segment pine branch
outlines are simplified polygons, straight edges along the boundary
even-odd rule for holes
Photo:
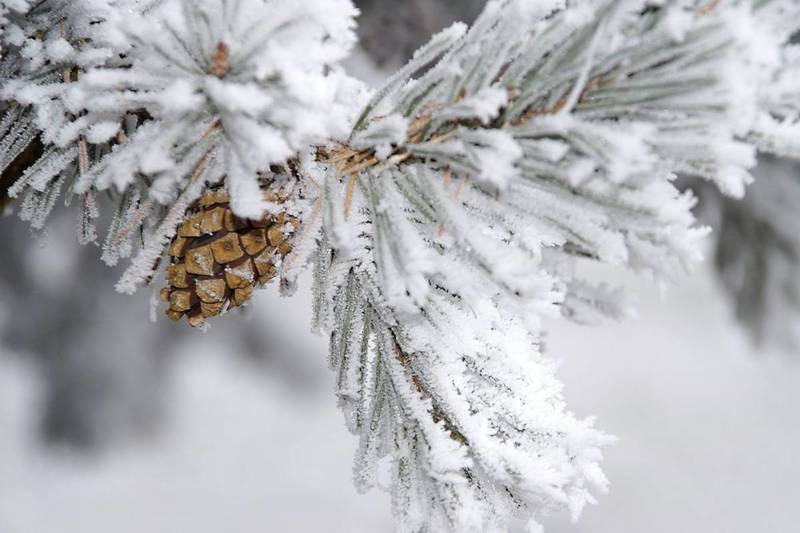
[[[318,308],[323,308],[330,297],[335,303],[330,311],[331,363],[337,377],[337,394],[351,430],[361,437],[355,470],[357,482],[362,489],[372,488],[380,459],[387,453],[392,457],[394,475],[393,498],[400,519],[399,531],[491,531],[504,529],[508,515],[525,515],[551,506],[568,505],[576,515],[586,501],[592,501],[583,488],[585,483],[603,490],[606,482],[595,466],[600,447],[610,439],[564,412],[559,388],[552,375],[554,368],[536,356],[535,341],[514,322],[507,322],[488,300],[475,322],[454,333],[444,328],[454,319],[469,321],[470,312],[449,295],[442,294],[422,317],[401,319],[385,307],[370,265],[348,263],[329,250],[320,252],[316,271],[329,273],[318,277]],[[481,324],[491,323],[493,342],[486,339]]]
[[[643,0],[557,1],[493,0],[471,28],[458,24],[438,34],[371,97],[338,66],[352,45],[355,10],[349,0],[199,0],[79,2],[48,0],[34,4],[2,2],[4,55],[0,67],[5,105],[0,127],[3,178],[16,176],[8,195],[22,197],[19,214],[40,229],[61,194],[79,199],[79,239],[94,242],[100,194],[110,197],[114,214],[102,254],[109,264],[134,254],[133,235],[143,242],[117,288],[129,292],[150,281],[178,227],[186,224],[199,240],[231,234],[230,228],[202,231],[183,219],[201,197],[225,186],[231,228],[236,216],[259,221],[266,213],[300,220],[289,285],[317,234],[314,283],[316,328],[331,336],[330,360],[349,428],[361,438],[355,479],[362,490],[374,486],[378,461],[388,456],[393,464],[393,499],[401,531],[501,531],[515,515],[536,522],[537,515],[567,508],[575,518],[607,483],[598,465],[609,438],[566,411],[552,363],[539,352],[542,319],[562,315],[582,323],[631,313],[615,289],[586,283],[576,276],[576,260],[602,262],[667,281],[690,268],[700,256],[701,229],[690,212],[696,200],[673,185],[677,173],[704,178],[732,197],[743,195],[759,149],[798,159],[798,49],[789,41],[800,25],[798,4],[769,0],[647,2]],[[202,274],[226,285],[231,261],[213,255]],[[182,287],[179,313],[199,308],[197,287]],[[288,183],[292,193],[272,202],[269,191]],[[208,316],[221,311],[222,301],[213,301]],[[183,262],[179,245],[170,257]]]
[[[687,2],[642,9],[639,2],[580,3],[562,10],[551,4],[493,1],[467,33],[459,25],[439,35],[377,93],[363,111],[348,142],[332,149],[323,163],[330,169],[323,191],[326,218],[315,270],[318,328],[331,332],[331,363],[338,377],[338,394],[351,430],[362,439],[355,472],[366,488],[374,484],[375,463],[386,454],[394,461],[393,499],[402,531],[503,531],[512,515],[529,517],[565,506],[575,515],[593,498],[587,489],[606,486],[596,461],[608,438],[563,412],[558,388],[516,383],[519,375],[547,381],[553,371],[537,352],[541,318],[558,313],[582,323],[627,316],[632,312],[616,290],[583,282],[574,275],[576,257],[625,267],[666,280],[690,268],[700,255],[699,242],[706,230],[695,225],[692,194],[679,192],[672,182],[677,172],[711,180],[727,194],[742,195],[757,153],[750,137],[763,102],[754,88],[782,70],[737,36],[742,24],[758,24],[744,3],[736,7]],[[729,73],[754,81],[745,100]],[[563,456],[565,441],[583,443]],[[476,509],[469,517],[451,510]]]
[[[204,172],[202,187],[224,183],[231,195],[233,208],[240,216],[255,219],[283,208],[266,201],[270,187],[283,180],[281,165],[314,145],[345,134],[352,121],[344,104],[361,90],[335,66],[346,54],[354,40],[353,19],[356,12],[348,0],[295,3],[280,0],[236,2],[224,0],[145,2],[94,2],[90,5],[64,0],[46,0],[12,17],[17,27],[0,71],[8,73],[2,96],[27,113],[21,127],[7,111],[4,122],[15,126],[2,141],[9,144],[26,132],[39,135],[48,150],[15,178],[11,196],[27,194],[21,214],[41,228],[63,188],[70,197],[95,198],[100,191],[113,212],[130,214],[122,228],[117,224],[106,237],[104,256],[111,264],[130,255],[131,235],[146,233],[143,241],[164,243],[165,235],[149,234],[162,226],[164,211],[192,186],[194,170],[210,155],[217,162],[212,173]],[[94,241],[94,209],[81,211],[79,237],[82,242]],[[149,266],[130,279],[150,280]],[[163,255],[164,248],[141,253]],[[135,205],[130,205],[131,191],[137,191]],[[288,60],[303,55],[303,61]]]

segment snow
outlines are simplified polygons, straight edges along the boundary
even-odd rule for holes
[[[113,185],[122,193],[140,181],[140,170],[155,180],[149,197],[166,206],[187,187],[195,170],[208,154],[225,163],[209,181],[227,176],[234,210],[242,217],[260,218],[269,206],[259,199],[257,174],[285,162],[299,151],[347,136],[363,96],[361,84],[345,75],[338,63],[347,56],[355,41],[355,9],[350,0],[317,0],[298,3],[287,0],[245,0],[233,3],[216,0],[171,0],[145,5],[132,0],[64,3],[53,0],[38,12],[19,18],[28,38],[19,57],[10,56],[24,73],[3,84],[5,98],[34,105],[43,140],[65,148],[87,140],[103,147],[127,117],[145,110],[151,119],[146,136],[132,134],[110,154],[91,161],[93,172],[81,172],[80,183],[69,192],[83,193],[90,185],[101,191]],[[46,59],[75,63],[84,67],[76,80],[41,72]],[[53,29],[59,25],[84,43],[75,49]],[[34,35],[45,34],[47,47]]]
[[[508,102],[508,92],[504,87],[493,86],[483,88],[476,93],[446,108],[436,115],[441,119],[454,120],[476,118],[484,125],[486,125],[498,116],[501,110]]]
[[[674,40],[675,30],[658,26],[663,10],[642,13],[640,3],[577,3],[549,17],[528,6],[532,19],[522,24],[516,17],[525,1],[492,2],[468,32],[440,33],[378,91],[355,125],[357,148],[387,155],[398,114],[409,118],[409,139],[399,150],[400,168],[379,165],[349,178],[344,217],[340,216],[341,176],[329,175],[322,198],[328,215],[317,267],[316,307],[326,309],[321,329],[332,336],[331,363],[338,376],[339,397],[352,430],[362,437],[357,468],[371,487],[377,460],[388,454],[394,461],[393,495],[400,533],[424,530],[501,531],[521,503],[523,516],[565,508],[573,519],[608,485],[601,471],[602,449],[612,440],[589,419],[576,418],[568,410],[550,361],[540,352],[541,318],[565,301],[564,314],[587,322],[606,309],[618,316],[628,314],[613,290],[591,291],[568,267],[550,268],[543,255],[561,255],[564,264],[581,255],[663,281],[677,279],[700,259],[703,229],[695,223],[691,193],[681,193],[673,183],[678,172],[709,179],[730,192],[742,192],[755,162],[755,148],[736,137],[749,132],[762,78],[779,68],[734,38],[736,24],[753,20],[753,14],[735,8],[736,21],[714,12],[690,18],[683,44]],[[568,147],[555,162],[553,149],[535,149],[541,139],[562,141]],[[436,450],[449,448],[455,438],[465,450],[446,462]],[[340,238],[354,234],[347,212],[357,213],[361,238]],[[527,227],[547,228],[537,240],[533,231],[517,238]],[[492,87],[502,99],[486,98]],[[487,110],[474,105],[486,99]],[[431,412],[443,425],[431,423]]]
[[[0,356],[0,528],[3,533],[51,532],[76,533],[172,533],[176,531],[258,533],[265,531],[375,533],[393,528],[387,497],[377,491],[360,496],[351,485],[351,459],[356,442],[347,432],[330,394],[333,379],[325,367],[325,343],[306,334],[308,294],[288,302],[268,293],[258,297],[254,317],[284,339],[299,335],[300,344],[286,344],[266,368],[237,358],[207,334],[178,348],[163,434],[97,458],[47,453],[31,439],[40,383],[25,358],[5,351]],[[709,274],[703,271],[661,297],[655,288],[628,278],[620,279],[641,295],[639,320],[595,328],[574,327],[563,321],[549,324],[548,351],[563,360],[559,376],[566,384],[566,396],[575,412],[598,414],[598,423],[620,437],[606,452],[605,469],[612,482],[611,491],[586,510],[580,522],[539,517],[548,533],[676,533],[791,531],[796,524],[800,464],[795,453],[800,445],[800,422],[794,410],[800,401],[800,366],[754,354],[743,343]],[[300,362],[310,382],[299,385],[281,373],[281,361]]]
[[[523,155],[522,149],[515,141],[512,135],[503,131],[492,131],[478,132],[464,136],[465,140],[471,141],[474,145],[473,151],[474,157],[474,163],[479,172],[474,178],[479,182],[488,184],[500,191],[508,190],[509,182],[518,176],[520,172],[516,166]]]
[[[144,172],[150,174],[141,210],[126,220],[147,227],[140,251],[116,287],[129,294],[148,279],[186,211],[207,185],[225,182],[236,214],[257,219],[268,209],[256,178],[301,151],[349,136],[364,153],[352,155],[358,166],[372,152],[385,161],[343,179],[329,170],[321,187],[298,171],[298,194],[322,214],[314,294],[319,327],[332,338],[329,362],[337,375],[336,390],[350,430],[360,436],[356,466],[358,487],[383,486],[379,463],[386,455],[393,459],[391,489],[398,530],[500,531],[514,513],[534,515],[565,508],[575,520],[608,484],[599,464],[610,437],[567,409],[553,363],[542,350],[542,319],[560,313],[587,322],[605,308],[618,316],[628,314],[612,290],[593,290],[575,274],[576,257],[588,257],[662,280],[675,280],[699,260],[704,229],[694,224],[692,196],[673,185],[677,173],[709,179],[729,194],[743,194],[756,161],[754,144],[784,152],[795,145],[774,122],[791,120],[797,108],[785,101],[787,89],[761,90],[790,69],[791,57],[781,53],[784,26],[739,2],[681,20],[632,0],[605,12],[606,3],[552,1],[536,7],[525,0],[495,0],[470,30],[458,24],[438,34],[362,108],[367,92],[338,66],[353,44],[354,10],[349,0],[271,1],[166,0],[122,14],[121,4],[98,1],[96,11],[68,12],[64,19],[85,42],[74,49],[52,29],[33,39],[55,14],[22,19],[29,37],[15,60],[34,74],[6,83],[4,94],[35,107],[28,118],[42,128],[42,141],[55,145],[33,174],[20,213],[41,228],[63,185],[83,196],[81,241],[94,241],[95,193],[114,186],[126,195]],[[152,120],[99,160],[87,162],[85,141],[106,141],[117,132],[112,127],[144,108]],[[46,59],[73,60],[90,71],[74,81],[70,73],[36,81]],[[129,252],[125,246],[107,251],[110,261]],[[535,144],[556,139],[566,150]],[[74,145],[81,156],[75,185]],[[765,113],[775,119],[756,129]],[[160,207],[172,206],[156,224]],[[112,4],[120,16],[104,13]]]

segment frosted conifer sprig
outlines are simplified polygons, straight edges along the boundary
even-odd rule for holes
[[[227,206],[184,220],[205,190],[227,188],[236,215],[255,218],[276,210],[298,219],[288,263],[313,255],[316,327],[330,336],[330,360],[348,426],[360,440],[355,472],[359,489],[375,487],[382,459],[391,461],[393,503],[400,532],[505,531],[513,517],[527,518],[535,531],[539,515],[566,509],[575,517],[607,484],[598,464],[610,438],[567,411],[552,363],[540,351],[542,318],[563,316],[581,323],[628,314],[613,288],[591,285],[575,276],[577,261],[600,262],[666,280],[690,267],[699,258],[700,229],[691,212],[695,198],[672,185],[677,173],[707,180],[731,196],[743,195],[758,150],[800,158],[797,142],[797,52],[788,40],[798,28],[799,3],[776,0],[670,0],[492,0],[472,28],[458,24],[436,36],[355,115],[350,104],[361,102],[359,88],[336,67],[353,42],[353,7],[348,0],[166,0],[151,2],[47,0],[26,13],[6,9],[3,67],[4,114],[0,128],[5,172],[30,145],[40,150],[10,192],[33,198],[20,211],[42,223],[62,188],[81,197],[82,241],[93,240],[91,220],[97,216],[97,192],[107,192],[116,210],[103,249],[109,264],[133,253],[132,235],[141,234],[142,246],[117,288],[128,293],[150,279],[168,243],[177,244],[173,271],[187,267],[175,229],[183,224],[197,254],[214,234],[229,236],[233,257],[241,231]],[[264,188],[288,184],[280,205],[265,201]],[[228,274],[211,249],[210,272],[191,272],[221,279]],[[314,256],[308,235],[318,235]]]
[[[797,159],[800,152],[800,43],[797,39],[797,33],[800,29],[800,7],[795,4],[786,5],[773,1],[773,10],[764,9],[774,22],[771,26],[779,28],[774,33],[777,40],[786,44],[776,52],[773,60],[781,66],[774,70],[761,96],[761,105],[754,127],[748,138],[762,151],[787,158]]]
[[[84,119],[89,127],[100,127],[104,114],[145,110],[151,118],[146,131],[132,135],[125,146],[106,157],[78,186],[79,190],[92,185],[102,190],[112,186],[123,191],[139,173],[153,178],[152,195],[161,204],[172,200],[200,160],[208,154],[220,160],[219,174],[206,178],[213,183],[225,176],[234,209],[240,216],[258,218],[268,207],[260,197],[257,176],[274,164],[281,164],[307,146],[341,135],[347,126],[347,116],[341,104],[344,76],[331,68],[345,56],[354,39],[352,32],[354,12],[347,1],[298,3],[281,0],[250,0],[243,2],[219,0],[171,0],[162,2],[142,16],[127,17],[118,25],[133,43],[129,54],[130,68],[92,70],[66,95],[71,107],[87,111]]]
[[[607,482],[598,466],[602,447],[612,439],[592,428],[592,420],[579,420],[565,410],[560,384],[554,378],[555,364],[538,354],[538,338],[530,333],[530,326],[489,297],[466,304],[443,283],[429,297],[424,311],[415,317],[395,313],[384,303],[374,266],[359,260],[347,261],[323,245],[317,260],[318,326],[331,331],[330,362],[336,374],[336,391],[350,430],[360,437],[354,473],[358,489],[375,488],[382,458],[391,457],[392,498],[399,531],[506,531],[511,516],[530,517],[568,507],[576,519],[585,504],[595,501],[590,491],[604,491]],[[362,212],[360,230],[371,230]]]
[[[0,128],[0,168],[3,174],[4,195],[23,196],[20,206],[20,217],[30,221],[34,229],[42,229],[63,188],[72,186],[77,175],[86,172],[91,163],[108,146],[99,146],[91,151],[84,136],[61,139],[58,135],[70,119],[59,97],[66,86],[75,81],[79,71],[113,59],[117,50],[106,32],[108,27],[104,22],[109,12],[109,4],[103,0],[94,0],[79,4],[63,0],[45,0],[38,2],[6,2],[0,37],[0,77],[2,93],[2,124]],[[80,198],[81,211],[79,221],[81,242],[86,243],[95,238],[91,222],[96,214],[93,191],[85,191]]]
[[[579,322],[595,321],[599,315],[625,316],[614,291],[573,279],[577,258],[609,263],[668,280],[699,259],[699,239],[707,231],[694,225],[693,196],[680,193],[672,183],[678,172],[708,179],[730,195],[742,195],[757,153],[750,139],[765,100],[757,88],[782,68],[773,55],[783,44],[755,3],[735,2],[718,7],[699,2],[652,3],[624,1],[561,3],[502,0],[491,2],[471,30],[459,24],[439,34],[376,94],[357,122],[348,145],[334,152],[324,194],[326,222],[316,263],[317,324],[331,335],[331,363],[337,375],[337,391],[351,430],[361,437],[355,475],[364,487],[374,486],[377,461],[388,454],[393,464],[393,497],[401,531],[504,531],[512,515],[532,516],[566,506],[575,516],[606,484],[597,464],[607,437],[564,412],[559,388],[547,386],[553,370],[538,354],[539,319],[559,312]],[[740,27],[753,27],[757,40],[740,37]],[[733,75],[754,80],[746,85],[733,81]]]
[[[755,161],[755,148],[746,141],[759,111],[759,97],[749,85],[745,93],[729,79],[733,71],[765,80],[776,67],[758,54],[763,51],[736,37],[742,24],[764,29],[744,1],[730,11],[703,10],[693,3],[676,3],[640,12],[640,2],[579,3],[542,20],[559,3],[524,6],[516,2],[493,2],[466,38],[458,25],[437,37],[373,99],[356,126],[349,148],[337,154],[338,173],[346,175],[349,205],[360,171],[390,167],[434,166],[442,170],[441,185],[453,188],[455,213],[467,206],[470,216],[492,220],[504,254],[516,253],[526,264],[551,263],[548,268],[560,269],[562,256],[594,259],[668,279],[699,259],[698,243],[705,230],[693,227],[692,196],[679,193],[672,183],[677,172],[711,179],[726,192],[741,196]],[[486,257],[497,257],[487,242],[475,243],[467,226],[460,226],[456,243],[482,268],[493,269]],[[491,277],[508,292],[520,294],[525,279],[536,273],[504,271],[501,265]],[[444,57],[421,78],[406,84],[407,76],[444,53]],[[429,207],[442,217],[448,203]],[[388,295],[404,291],[385,288]],[[415,201],[407,190],[399,194]]]
[[[88,108],[90,118],[109,111],[145,109],[151,118],[127,143],[104,158],[78,186],[123,190],[141,174],[152,178],[148,200],[167,205],[195,178],[213,185],[223,181],[231,196],[231,206],[238,216],[258,219],[266,212],[281,209],[265,201],[260,189],[271,179],[270,166],[282,163],[310,145],[343,134],[349,121],[344,99],[352,98],[350,81],[334,66],[347,52],[354,39],[352,31],[354,11],[349,1],[297,3],[282,0],[235,2],[211,0],[198,3],[176,0],[162,3],[138,20],[124,22],[123,28],[132,39],[131,68],[88,72],[73,97]],[[147,273],[175,232],[175,217],[156,226],[150,246],[146,245],[117,287],[128,292],[147,279]],[[161,28],[154,39],[149,32],[152,27]]]
[[[96,62],[81,61],[69,80],[61,78],[40,82],[15,75],[3,90],[7,97],[26,104],[25,110],[40,116],[32,133],[41,137],[50,148],[9,191],[15,195],[36,190],[35,185],[47,182],[46,209],[37,203],[27,210],[43,222],[62,187],[83,197],[107,190],[115,204],[116,214],[105,242],[104,260],[112,264],[131,253],[130,239],[144,229],[144,247],[118,287],[128,293],[149,278],[182,215],[169,208],[175,203],[192,203],[205,184],[224,182],[231,194],[233,208],[239,216],[256,218],[279,208],[264,200],[260,191],[273,180],[272,168],[311,146],[345,135],[351,121],[347,106],[357,98],[361,87],[345,76],[336,65],[352,47],[355,10],[349,0],[295,3],[283,0],[205,0],[201,2],[170,0],[161,2],[132,2],[109,9],[97,3],[60,2],[70,10],[58,20],[68,25],[72,18],[104,29],[79,40],[111,52],[96,55]]]
[[[27,12],[30,8],[29,0],[2,0],[0,3],[0,35],[4,32],[7,24],[16,17]]]

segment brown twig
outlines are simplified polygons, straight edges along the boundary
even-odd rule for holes
[[[708,3],[698,9],[697,13],[699,16],[703,16],[707,15],[713,11],[719,4],[719,0],[710,0]]]
[[[392,341],[395,355],[398,360],[409,373],[413,384],[423,400],[433,399],[418,375],[414,372],[411,357],[404,352],[397,339],[396,335],[392,332]],[[465,446],[470,445],[468,440],[436,405],[432,402],[430,414],[435,423],[443,422],[446,430],[450,435],[450,437]]]
[[[344,210],[345,219],[348,220],[351,211],[353,198],[355,186],[357,179],[357,173],[351,173],[348,179],[346,193],[345,197]]]

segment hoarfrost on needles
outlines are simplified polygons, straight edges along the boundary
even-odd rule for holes
[[[789,39],[800,27],[798,2],[732,0],[728,2],[619,0],[492,0],[471,28],[458,23],[440,32],[378,90],[370,94],[338,65],[353,45],[356,10],[349,0],[117,0],[24,2],[0,1],[4,113],[0,122],[0,153],[4,171],[28,147],[41,143],[42,154],[8,191],[22,197],[20,214],[41,229],[62,190],[80,198],[80,242],[94,242],[100,190],[116,204],[102,254],[108,264],[134,256],[117,288],[127,293],[148,282],[187,210],[208,187],[226,186],[236,215],[247,218],[285,211],[302,222],[284,272],[287,287],[297,278],[297,263],[314,267],[315,329],[328,335],[338,398],[350,430],[360,438],[354,475],[361,490],[376,486],[378,465],[386,457],[391,463],[391,492],[400,532],[503,531],[514,517],[527,518],[529,531],[540,531],[538,516],[564,509],[574,518],[608,486],[600,467],[603,449],[613,439],[567,410],[553,361],[541,353],[542,319],[560,315],[584,324],[633,313],[619,290],[580,279],[577,261],[606,263],[666,281],[691,268],[699,258],[705,229],[694,218],[695,197],[674,185],[678,175],[705,180],[732,197],[745,194],[758,151],[798,158],[800,54]],[[294,196],[282,204],[268,201],[264,190],[289,184]],[[794,219],[786,209],[777,236]],[[765,209],[757,194],[752,212]]]

